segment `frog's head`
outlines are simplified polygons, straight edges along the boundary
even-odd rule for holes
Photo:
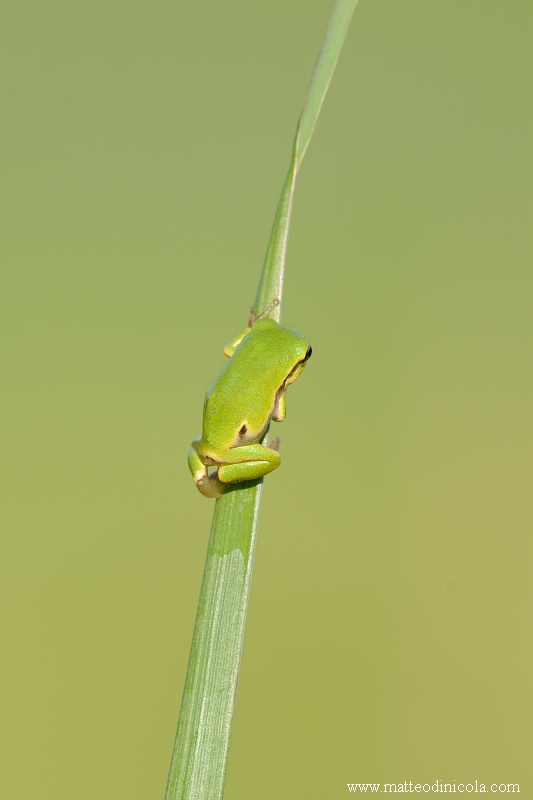
[[[303,353],[303,358],[300,358],[293,367],[284,382],[284,385],[287,386],[295,381],[303,371],[305,367],[307,361],[312,354],[312,350],[311,346],[307,342],[307,347],[304,354]]]
[[[290,351],[292,357],[289,371],[284,381],[284,387],[294,382],[304,370],[306,363],[312,354],[312,349],[307,339],[302,334],[295,330],[290,328],[283,328],[285,335],[289,340],[290,344],[287,350]]]
[[[264,375],[269,374],[268,382],[277,383],[277,391],[283,390],[286,386],[294,382],[301,373],[312,352],[308,339],[297,330],[283,326],[270,318],[264,318],[256,321],[251,330],[243,340],[241,347],[249,348],[255,362],[262,367]]]

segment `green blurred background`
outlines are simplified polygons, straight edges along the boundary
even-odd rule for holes
[[[289,391],[287,421],[273,430],[282,437],[283,468],[267,478],[226,792],[227,800],[344,797],[347,782],[454,781],[519,782],[523,796],[533,797],[531,759],[532,369],[532,4],[521,0],[361,0],[301,174],[289,248],[283,321],[308,335],[315,351],[304,377]],[[200,431],[203,392],[224,361],[222,346],[243,327],[253,299],[298,115],[331,8],[324,0],[192,2],[36,2],[6,0],[1,11],[2,117],[2,671],[3,736],[0,796],[8,800],[162,800],[170,760],[213,507],[194,488],[185,463],[188,444]]]

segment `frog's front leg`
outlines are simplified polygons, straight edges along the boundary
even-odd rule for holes
[[[272,417],[273,420],[277,422],[281,422],[285,420],[286,414],[286,405],[285,390],[277,396]]]
[[[232,448],[226,451],[223,457],[224,465],[218,469],[218,479],[224,483],[230,483],[256,479],[262,477],[277,468],[281,462],[281,458],[277,450],[279,446],[279,439],[273,441],[269,447],[258,444],[253,444]]]
[[[194,443],[200,441],[202,437],[198,436],[193,442],[189,450],[188,461],[189,467],[195,483],[199,491],[205,496],[211,498],[218,498],[222,495],[223,489],[223,485],[216,475],[209,476],[207,467],[200,458],[194,446]]]

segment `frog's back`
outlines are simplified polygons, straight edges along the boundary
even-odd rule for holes
[[[307,339],[292,329],[283,327],[274,321],[267,318],[256,323],[240,344],[208,389],[205,400],[203,441],[208,449],[217,449],[221,446],[228,447],[260,440],[272,415],[277,395],[294,366],[305,359],[309,346]]]

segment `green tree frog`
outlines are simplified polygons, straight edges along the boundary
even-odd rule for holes
[[[253,314],[247,329],[223,350],[229,360],[208,388],[205,399],[203,417],[203,433],[194,440],[189,451],[189,467],[197,487],[202,494],[208,497],[220,497],[226,484],[260,478],[280,466],[279,438],[264,447],[260,442],[271,420],[282,422],[286,415],[285,393],[287,388],[301,374],[312,351],[307,339],[296,330],[282,326],[268,317],[271,306],[265,313],[256,319]],[[218,467],[214,474],[208,475],[209,466]]]

